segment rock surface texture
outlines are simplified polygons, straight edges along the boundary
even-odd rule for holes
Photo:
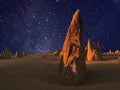
[[[88,39],[87,52],[87,61],[93,61],[102,60],[102,54],[100,45],[98,44],[93,43],[90,39]]]
[[[85,81],[86,76],[86,72],[85,57],[84,40],[84,27],[82,19],[80,15],[80,10],[78,9],[73,16],[72,20],[67,33],[63,46],[62,50],[60,54],[60,60],[59,73],[61,82],[65,84],[78,84],[83,82],[84,81]]]

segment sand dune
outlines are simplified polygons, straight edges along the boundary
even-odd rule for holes
[[[112,55],[104,55],[104,60],[102,61],[86,62],[87,64],[87,78],[86,82],[82,85],[72,86],[66,86],[59,83],[57,72],[58,67],[58,63],[59,63],[56,56],[48,55],[47,55],[44,57],[40,57],[40,55],[29,55],[29,56],[16,59],[6,60],[0,60],[0,90],[46,90],[50,89],[59,90],[97,90],[120,90],[120,85],[119,87],[120,81],[120,60],[119,55],[115,56],[116,55],[110,56]],[[114,58],[115,57],[117,58]]]

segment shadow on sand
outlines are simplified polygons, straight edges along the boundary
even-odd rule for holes
[[[119,65],[112,65],[114,66],[110,65],[90,65],[86,67],[88,68],[87,72],[87,77],[86,82],[83,83],[82,86],[85,86],[93,85],[105,83],[115,82],[120,79],[120,72],[119,72],[120,70]],[[59,79],[57,72],[56,74],[57,68],[55,69],[54,67],[54,71],[52,68],[52,72],[43,73],[46,74],[41,77],[46,81],[46,82],[57,85],[61,85],[65,86],[64,85],[60,83],[58,77]],[[74,85],[76,86],[80,86],[82,85]],[[68,84],[67,86],[69,86]]]
[[[120,79],[120,71],[119,73],[120,69],[120,68],[116,68],[120,66],[118,65],[114,66],[116,65],[106,65],[108,66],[103,65],[99,65],[99,69],[98,66],[96,69],[96,65],[94,66],[92,66],[87,72],[87,82],[84,84],[87,85],[99,84],[106,83],[115,82]]]

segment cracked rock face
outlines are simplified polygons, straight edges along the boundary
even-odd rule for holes
[[[62,50],[60,54],[60,62],[59,71],[60,79],[63,83],[68,84],[78,84],[84,81],[86,77],[86,72],[85,57],[84,40],[84,27],[82,19],[80,15],[80,10],[78,9],[73,16],[72,20],[67,33],[63,46]]]
[[[100,45],[98,44],[93,43],[90,39],[88,39],[87,52],[87,61],[95,61],[102,60],[102,54]]]

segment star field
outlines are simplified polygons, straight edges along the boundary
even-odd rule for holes
[[[84,21],[85,27],[85,46],[88,38],[91,38],[94,42],[98,42],[101,44],[103,51],[107,51],[110,49],[115,50],[120,48],[120,1],[118,0],[0,0],[0,51],[7,47],[10,51],[14,53],[16,51],[26,51],[31,53],[44,52],[51,51],[56,49],[60,50],[62,47],[63,42],[73,14],[79,7],[80,10]]]

